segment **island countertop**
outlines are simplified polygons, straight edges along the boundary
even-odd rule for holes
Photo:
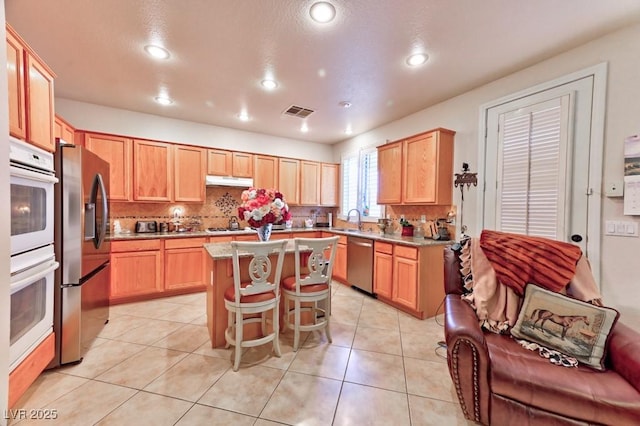
[[[208,243],[204,244],[204,247],[213,260],[217,260],[232,259],[232,250],[230,242],[219,242],[217,243]],[[288,239],[285,248],[285,253],[295,253],[295,243],[293,239]],[[243,253],[240,250],[239,255],[241,257],[245,257],[251,255],[248,253]],[[301,248],[302,251],[306,251],[303,246]]]

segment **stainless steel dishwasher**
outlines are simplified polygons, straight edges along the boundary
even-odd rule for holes
[[[373,295],[373,264],[374,260],[373,241],[369,239],[350,236],[347,239],[347,280],[349,284],[369,294]]]

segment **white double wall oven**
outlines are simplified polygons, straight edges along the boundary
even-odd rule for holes
[[[10,142],[11,263],[10,298],[10,370],[14,369],[45,339],[52,333],[54,316],[54,274],[59,265],[55,258],[54,243],[54,186],[58,179],[54,176],[54,155],[10,136]]]

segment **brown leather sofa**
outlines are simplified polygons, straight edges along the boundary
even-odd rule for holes
[[[486,425],[577,425],[594,424],[619,425],[640,425],[640,334],[618,321],[612,332],[609,343],[606,362],[607,371],[601,372],[582,365],[577,368],[568,368],[554,365],[534,351],[524,349],[508,335],[500,335],[483,331],[479,326],[476,314],[469,304],[460,298],[463,290],[458,254],[449,247],[445,251],[445,332],[448,356],[448,365],[461,407],[467,419]]]

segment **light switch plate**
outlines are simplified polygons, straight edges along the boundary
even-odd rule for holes
[[[639,237],[638,227],[638,223],[631,221],[616,221],[607,220],[605,223],[605,235],[617,236],[630,237]]]

